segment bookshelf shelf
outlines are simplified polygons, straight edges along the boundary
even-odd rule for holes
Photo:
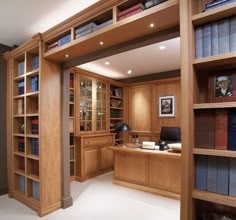
[[[235,108],[236,106],[236,102],[220,102],[216,103],[207,103],[195,104],[193,105],[193,109],[197,110],[200,109],[212,109],[227,108]]]
[[[39,176],[34,175],[30,174],[26,176],[28,177],[27,178],[34,181],[39,182],[40,180],[39,181]]]
[[[16,151],[15,150],[14,155],[21,156],[25,156],[25,153],[23,152]]]
[[[32,96],[30,97],[38,97],[39,93],[38,91],[36,92],[32,92],[26,93],[26,96],[28,97]]]
[[[203,191],[197,190],[193,190],[192,195],[193,198],[196,199],[202,200],[206,201],[223,205],[234,207],[236,207],[236,197],[222,195],[214,193]]]
[[[37,160],[39,160],[39,156],[33,154],[29,154],[28,153],[27,158]]]
[[[14,172],[15,173],[20,175],[25,176],[25,172],[19,169],[15,169]]]
[[[233,3],[229,3],[220,7],[213,9],[212,9],[208,11],[196,14],[192,16],[192,22],[194,26],[201,25],[205,23],[206,23],[218,20],[235,14],[236,10],[236,4],[235,2]]]
[[[37,70],[34,70],[25,74],[26,76],[30,76],[31,77],[35,76],[39,74],[39,69],[35,69]]]
[[[205,155],[215,156],[230,157],[236,157],[236,151],[222,150],[210,149],[206,149],[194,148],[193,152],[194,154]]]

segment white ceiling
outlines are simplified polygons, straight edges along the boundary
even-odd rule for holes
[[[9,46],[16,45],[20,45],[30,39],[34,35],[40,32],[44,32],[59,23],[98,1],[100,0],[19,0],[0,0],[0,44],[4,44]],[[175,39],[137,49],[132,51],[122,53],[106,58],[102,59],[80,66],[81,67],[90,71],[116,79],[121,79],[161,72],[175,70],[180,68],[180,45],[179,38]],[[158,49],[160,45],[165,45],[167,49],[163,50]],[[131,69],[133,71],[131,75],[127,74],[127,70]],[[109,61],[111,65],[104,65],[104,61]]]

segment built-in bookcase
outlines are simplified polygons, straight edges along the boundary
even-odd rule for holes
[[[57,69],[56,65],[49,68],[42,58],[42,43],[38,40],[33,40],[11,52],[8,64],[12,66],[8,71],[11,79],[10,86],[11,90],[9,100],[12,100],[11,105],[12,112],[9,120],[12,121],[11,128],[11,139],[9,142],[9,180],[9,196],[15,198],[36,211],[40,217],[61,207],[60,201],[61,195],[60,175],[60,139],[60,132],[59,128],[60,120],[60,113],[57,113],[60,108],[60,76],[58,71],[58,76],[51,72],[50,68]],[[55,185],[49,189],[47,186]]]
[[[191,22],[188,32],[188,37],[192,45],[188,48],[191,58],[187,61],[192,65],[189,72],[183,78],[183,82],[189,77],[188,86],[190,94],[190,121],[189,125],[190,137],[189,142],[190,152],[189,156],[184,159],[189,162],[191,181],[188,183],[190,187],[188,195],[189,207],[186,213],[184,206],[182,212],[183,216],[187,213],[186,219],[191,219],[195,220],[200,219],[221,218],[224,216],[236,218],[235,211],[232,210],[236,208],[235,185],[236,179],[234,174],[236,170],[235,162],[235,149],[232,148],[234,128],[234,113],[236,108],[234,71],[236,71],[235,64],[236,57],[235,49],[232,41],[235,41],[235,15],[236,3],[228,3],[211,8],[210,4],[212,1],[193,0],[185,4],[190,8],[190,17],[188,18]],[[230,94],[226,93],[226,96],[219,95],[217,91],[223,78],[231,89]],[[187,135],[188,131],[184,131],[184,135]]]

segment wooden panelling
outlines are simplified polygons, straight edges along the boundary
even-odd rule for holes
[[[99,160],[98,149],[96,148],[92,149],[87,149],[84,151],[84,155],[85,171],[86,175],[90,175],[99,171]]]
[[[143,155],[135,155],[123,153],[120,153],[115,155],[115,179],[119,179],[124,181],[131,182],[136,184],[145,185],[147,184],[147,158]]]
[[[113,167],[114,160],[113,155],[113,151],[107,149],[107,147],[103,147],[100,149],[101,155],[101,169],[111,169],[109,168]]]

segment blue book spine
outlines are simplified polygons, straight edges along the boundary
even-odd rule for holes
[[[203,26],[203,57],[211,56],[211,24],[206,24],[204,25]]]
[[[195,187],[196,189],[206,191],[207,189],[207,156],[203,155],[196,155],[195,172]]]
[[[203,57],[203,33],[202,26],[198,26],[197,28],[196,26],[195,33],[195,56],[196,58],[200,58]]]
[[[71,35],[69,35],[71,34],[67,35],[58,40],[58,46],[61,46],[65,44],[70,42],[71,40]]]
[[[234,109],[230,109],[228,115],[228,149],[234,151],[236,150],[236,134],[235,136],[236,132],[236,110]]]
[[[39,68],[39,56],[37,55],[33,57],[32,64],[32,69],[35,70]]]
[[[230,166],[229,181],[229,195],[232,196],[236,196],[236,158],[230,158]]]
[[[24,61],[19,63],[18,64],[18,75],[20,75],[24,74],[25,65],[24,67],[25,63]]]
[[[223,157],[218,157],[217,160],[217,193],[225,195],[228,195],[229,193],[229,158]]]
[[[212,192],[214,192],[214,194],[217,190],[217,158],[214,156],[208,156],[207,174],[207,191]]]
[[[76,37],[76,39],[86,35],[92,32],[94,30],[91,28],[89,29],[88,29],[82,32],[76,34],[75,39]]]
[[[211,43],[212,43],[211,47],[212,51],[211,50],[211,55],[215,55],[219,54],[218,39],[219,38],[218,35],[218,22],[213,22],[211,25],[211,35],[212,39]]]
[[[96,27],[97,25],[94,23],[92,22],[88,24],[83,26],[82,27],[75,30],[75,34],[78,34],[83,32],[89,29],[92,29]]]
[[[230,19],[230,24],[229,43],[230,52],[232,52],[236,51],[236,16],[232,17]]]
[[[233,0],[217,0],[219,1],[214,1],[209,3],[205,5],[205,11],[207,11],[211,9],[216,8],[231,2]]]
[[[18,88],[19,92],[18,90],[19,95],[25,94],[24,93],[24,80],[20,81],[18,83]]]
[[[229,51],[229,19],[227,18],[225,19],[223,19],[219,21],[218,25],[219,41],[219,54],[224,53],[230,52]]]

